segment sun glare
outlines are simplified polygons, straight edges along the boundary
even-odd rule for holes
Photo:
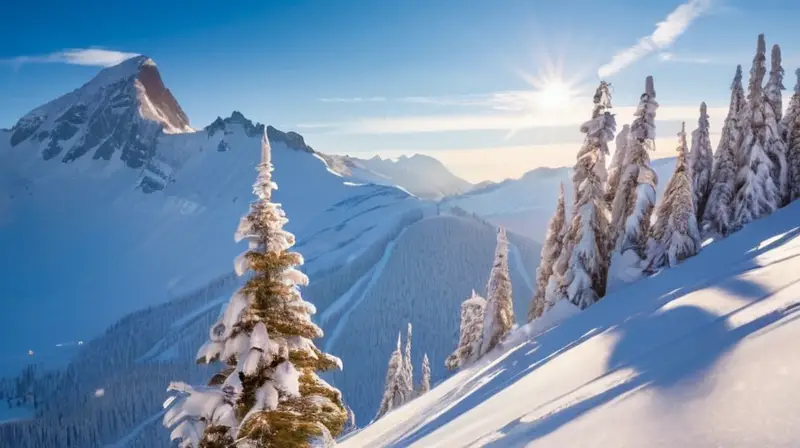
[[[570,87],[564,82],[560,80],[552,80],[542,85],[541,89],[536,91],[536,95],[535,97],[537,105],[543,109],[550,110],[563,108],[567,107],[574,96],[574,94]]]

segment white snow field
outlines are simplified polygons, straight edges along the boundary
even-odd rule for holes
[[[585,311],[567,319],[549,331],[517,344],[512,341],[482,360],[435,386],[431,391],[342,440],[341,447],[578,447],[792,447],[800,445],[797,423],[800,419],[800,354],[794,342],[800,337],[800,227],[800,203],[794,203],[769,217],[752,223],[727,239],[707,245],[699,255],[675,267],[616,291]]]

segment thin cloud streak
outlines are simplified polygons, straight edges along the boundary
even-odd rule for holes
[[[123,52],[119,51],[96,48],[89,49],[68,49],[44,55],[30,56],[18,56],[4,61],[18,68],[25,64],[32,63],[59,63],[75,65],[109,67],[120,63],[133,57],[139,56],[138,53]]]
[[[355,97],[345,98],[341,97],[325,98],[320,98],[319,101],[329,103],[353,103],[376,102],[383,102],[387,100],[385,97],[379,96],[373,97]]]
[[[680,5],[667,16],[664,21],[658,23],[655,30],[651,35],[641,38],[634,46],[624,49],[613,56],[610,62],[598,68],[598,76],[602,78],[615,74],[642,58],[654,52],[669,46],[681,35],[686,31],[691,24],[711,7],[712,0],[691,0]]]
[[[688,64],[708,64],[712,63],[712,60],[708,58],[699,57],[683,56],[668,52],[659,53],[659,60],[663,62],[690,63]]]

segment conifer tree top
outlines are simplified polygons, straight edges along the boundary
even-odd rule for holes
[[[773,79],[777,81],[778,85],[781,90],[784,90],[785,88],[782,84],[783,74],[784,76],[784,70],[781,64],[782,64],[781,51],[779,45],[775,44],[772,48],[771,59],[771,68],[770,75]]]
[[[766,46],[763,33],[758,36],[758,42],[756,55],[754,57],[750,75],[748,98],[748,104],[753,108],[758,108],[762,102],[761,94],[763,90],[762,86],[766,71],[765,63],[766,59],[765,53],[766,51]]]
[[[795,70],[795,74],[797,79],[794,90],[796,92],[794,93],[800,94],[800,68],[799,68]]]
[[[743,78],[742,67],[740,63],[738,66],[737,64],[736,72],[734,78],[732,82],[731,89],[733,90],[742,88],[742,76]]]

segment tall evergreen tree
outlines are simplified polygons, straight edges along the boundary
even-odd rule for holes
[[[566,216],[565,215],[565,201],[563,183],[560,188],[556,211],[550,221],[544,244],[541,251],[540,263],[537,269],[536,290],[529,309],[528,318],[528,322],[541,316],[545,310],[546,298],[546,289],[553,272],[553,267],[561,252],[563,246]]]
[[[768,114],[772,115],[771,108],[766,105],[762,85],[766,70],[765,43],[763,34],[758,37],[757,53],[754,58],[750,74],[747,103],[741,114],[740,128],[742,133],[739,139],[740,144],[736,153],[739,158],[733,221],[734,228],[739,228],[754,220],[772,213],[778,208],[780,200],[779,191],[772,176],[773,164],[767,152],[771,142],[770,132],[765,119]]]
[[[401,335],[398,333],[397,345],[390,357],[388,365],[383,396],[375,420],[379,419],[387,413],[405,403],[409,399],[407,386],[405,383],[405,360],[401,348]]]
[[[404,353],[403,362],[403,375],[402,375],[404,387],[406,388],[407,399],[411,397],[414,393],[413,370],[413,366],[411,356],[412,328],[412,324],[409,322],[407,326],[407,336]]]
[[[706,103],[702,102],[700,108],[700,116],[698,120],[698,128],[692,132],[692,145],[689,165],[691,168],[691,172],[697,220],[702,218],[706,205],[711,190],[712,172],[714,159],[709,134],[709,122]]]
[[[501,227],[497,231],[497,243],[493,265],[487,285],[487,299],[484,314],[483,334],[480,353],[482,355],[488,352],[498,344],[510,331],[515,321],[512,297],[512,287],[510,279],[508,263],[508,242],[505,229]]]
[[[791,98],[785,114],[781,121],[784,140],[788,143],[792,137],[789,134],[789,130],[797,115],[800,114],[800,95],[798,91],[800,88],[800,67],[795,72],[797,80],[793,94]]]
[[[287,220],[279,204],[271,202],[272,189],[278,188],[272,180],[271,149],[265,132],[262,141],[261,160],[253,190],[257,198],[250,206],[249,214],[242,219],[236,232],[236,241],[247,240],[250,248],[235,262],[239,276],[249,269],[250,274],[244,286],[232,296],[222,316],[211,328],[209,339],[198,352],[198,362],[207,363],[219,361],[226,366],[211,379],[208,387],[193,387],[180,383],[172,383],[169,389],[178,393],[167,400],[164,424],[173,428],[171,439],[179,441],[181,447],[210,448],[238,446],[257,447],[306,447],[312,444],[329,443],[340,433],[347,417],[340,392],[321,379],[315,372],[342,367],[340,360],[319,350],[311,340],[322,336],[322,330],[311,321],[315,307],[302,299],[298,286],[307,284],[308,278],[296,268],[303,261],[300,255],[289,250],[295,242],[294,235],[282,229]]]
[[[714,158],[714,164],[711,189],[703,217],[702,229],[705,233],[725,237],[733,231],[732,218],[736,183],[737,167],[738,142],[741,134],[740,121],[742,112],[746,106],[746,102],[742,82],[742,67],[738,65],[731,87],[731,97],[728,114],[723,125],[722,132]]]
[[[641,259],[645,258],[651,215],[654,207],[658,178],[651,166],[648,151],[655,150],[655,118],[658,105],[652,76],[647,76],[645,90],[641,96],[631,128],[625,170],[622,175],[612,209],[611,229],[616,250],[621,252],[632,251]]]
[[[680,261],[695,255],[700,249],[701,241],[696,218],[694,202],[693,186],[690,170],[687,163],[686,156],[687,149],[685,127],[684,122],[679,138],[678,153],[675,170],[667,185],[665,192],[657,211],[657,219],[652,231],[652,236],[656,243],[657,253],[652,255],[651,267],[655,268],[667,265],[674,268]]]
[[[625,164],[628,152],[627,150],[630,133],[630,125],[625,124],[622,129],[617,135],[615,139],[615,144],[616,148],[612,160],[611,164],[608,170],[608,181],[606,187],[606,194],[605,198],[609,208],[613,205],[614,198],[619,187],[620,180],[625,169]]]
[[[421,395],[429,391],[431,387],[431,376],[430,363],[426,352],[424,355],[421,369],[422,375],[419,389],[418,394]]]
[[[477,359],[480,355],[480,350],[483,334],[483,329],[486,300],[478,295],[473,289],[471,297],[464,301],[461,306],[460,313],[460,333],[459,342],[457,348],[447,359],[445,363],[446,367],[450,370],[455,370]]]
[[[780,48],[777,44],[772,47],[770,76],[764,89],[765,103],[765,112],[764,117],[767,134],[767,143],[766,152],[772,163],[771,175],[778,192],[778,207],[786,204],[788,200],[788,181],[789,171],[786,157],[787,153],[787,148],[781,123],[783,110],[782,105],[782,90],[786,90],[783,84],[784,69],[781,64],[781,53]]]
[[[788,147],[788,162],[790,169],[790,178],[789,182],[790,192],[790,200],[794,201],[800,197],[800,68],[796,72],[797,80],[792,98],[789,105],[786,116],[790,119],[785,122],[786,128],[785,134]]]
[[[609,260],[608,210],[605,200],[605,167],[597,166],[604,163],[604,155],[608,153],[607,142],[613,139],[616,125],[614,116],[609,112],[611,108],[611,97],[608,83],[602,81],[595,94],[592,118],[581,126],[581,130],[586,136],[582,147],[578,153],[573,178],[577,185],[572,219],[564,240],[564,246],[555,268],[561,294],[581,309],[588,307],[605,295]]]

